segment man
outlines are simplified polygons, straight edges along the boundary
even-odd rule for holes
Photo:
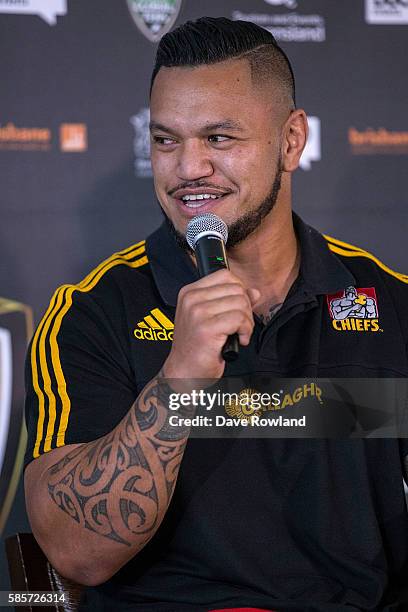
[[[250,374],[268,377],[407,377],[408,279],[377,264],[369,254],[333,239],[326,239],[291,213],[291,173],[296,169],[308,135],[305,111],[295,108],[293,75],[288,60],[269,33],[255,24],[203,17],[168,34],[160,41],[151,86],[151,143],[155,190],[167,222],[148,239],[112,256],[77,285],[58,289],[33,339],[29,355],[27,414],[29,437],[25,476],[27,507],[34,534],[55,567],[66,576],[88,586],[86,599],[89,609],[175,612],[245,608],[273,610],[395,610],[408,569],[408,522],[402,481],[404,456],[408,453],[406,440],[227,439],[189,439],[185,429],[176,434],[168,425],[168,393],[182,390],[189,378],[212,380]],[[211,210],[229,225],[229,270],[220,270],[200,280],[183,236],[190,218]],[[329,308],[330,300],[341,299],[349,286],[378,303],[378,317],[365,329],[334,319]],[[227,336],[238,332],[241,348],[237,361],[226,364],[220,355]]]

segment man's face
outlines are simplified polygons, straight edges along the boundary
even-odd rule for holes
[[[189,220],[200,213],[211,212],[218,215],[231,227],[236,227],[243,218],[247,221],[260,206],[270,209],[271,191],[276,201],[280,176],[279,167],[282,126],[289,113],[283,114],[281,107],[274,106],[270,87],[258,88],[252,84],[249,63],[245,60],[232,60],[225,62],[193,68],[162,68],[156,77],[152,91],[151,108],[152,162],[156,192],[163,211],[178,232],[184,234]]]

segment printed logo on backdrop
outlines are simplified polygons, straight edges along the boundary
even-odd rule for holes
[[[24,370],[24,359],[27,348],[27,340],[32,336],[33,330],[32,312],[28,306],[0,297],[0,538],[7,522],[19,482],[27,436],[26,429],[24,425],[23,390],[20,383]]]
[[[0,151],[50,151],[53,147],[53,131],[48,127],[24,127],[16,126],[13,122],[9,121],[4,125],[0,124]],[[86,151],[88,147],[87,136],[87,125],[83,123],[62,123],[59,127],[59,143],[61,152],[82,152]]]
[[[64,16],[67,12],[67,4],[66,0],[0,0],[0,13],[20,15],[37,15],[50,25],[56,25],[57,21],[57,16]]]
[[[408,0],[365,0],[365,18],[367,23],[372,24],[384,24],[393,25],[408,24]]]
[[[131,15],[138,28],[146,38],[152,42],[158,42],[162,36],[168,32],[174,24],[179,14],[181,8],[182,0],[127,0],[127,4]]]
[[[51,141],[52,133],[50,129],[46,127],[18,127],[13,122],[9,122],[5,125],[0,125],[0,150],[48,151],[51,147]]]
[[[388,130],[383,127],[376,129],[368,128],[364,130],[358,130],[354,127],[350,127],[348,133],[348,138],[352,154],[356,155],[391,154],[404,154],[408,153],[408,131],[392,131]]]
[[[324,42],[326,39],[325,18],[321,15],[317,14],[300,14],[294,11],[302,0],[264,0],[265,3],[277,11],[273,13],[243,12],[238,10],[232,11],[232,19],[251,21],[266,29],[271,32],[277,41],[288,42]],[[290,13],[284,12],[280,12],[281,8],[288,9],[292,9]]]
[[[267,3],[274,6],[283,5],[290,9],[298,7],[297,6],[297,0],[265,0]]]
[[[65,123],[60,125],[60,148],[62,152],[83,152],[87,150],[87,128],[86,124],[73,124]]]
[[[132,124],[135,131],[133,144],[133,148],[135,157],[134,166],[136,176],[140,178],[148,178],[152,177],[152,172],[150,156],[150,134],[149,130],[150,114],[149,108],[142,108],[138,113],[130,118],[130,123]]]
[[[308,116],[307,118],[309,129],[309,133],[306,145],[299,162],[300,167],[304,170],[311,170],[312,166],[311,161],[321,161],[321,126],[319,117]]]
[[[2,472],[2,468],[6,451],[8,434],[12,408],[12,348],[11,335],[8,329],[0,328],[0,473]]]

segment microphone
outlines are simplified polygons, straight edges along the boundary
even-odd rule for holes
[[[217,216],[211,213],[204,213],[193,218],[188,224],[186,234],[186,239],[189,245],[195,252],[199,274],[201,278],[210,274],[220,269],[229,269],[225,247],[228,237],[228,228],[224,221]],[[239,349],[239,341],[238,334],[234,333],[228,337],[223,347],[221,352],[223,359],[227,362],[231,362],[237,360]]]

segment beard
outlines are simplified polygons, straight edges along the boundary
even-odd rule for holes
[[[282,169],[281,168],[281,157],[279,157],[276,174],[268,195],[257,207],[249,211],[240,217],[235,221],[228,225],[228,238],[227,245],[228,249],[235,247],[253,233],[260,225],[262,221],[273,209],[276,203],[281,186]],[[182,233],[177,230],[172,222],[165,214],[162,209],[166,223],[178,246],[188,253],[193,255],[194,251],[189,246],[185,237]]]

